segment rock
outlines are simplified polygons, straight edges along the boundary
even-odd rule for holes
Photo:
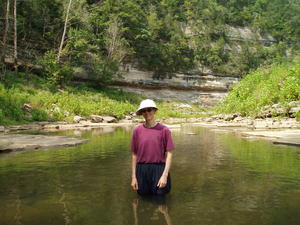
[[[52,110],[53,112],[60,113],[61,111],[59,107],[57,106],[55,106]]]
[[[276,108],[275,112],[276,116],[284,114],[286,114],[286,110],[282,108]]]
[[[127,120],[132,120],[132,116],[130,116],[126,115],[124,119]]]
[[[85,143],[89,140],[82,140],[74,138],[63,136],[41,135],[30,135],[11,134],[9,135],[0,135],[0,152],[14,151],[32,149],[47,149],[57,147],[69,147]]]
[[[289,102],[288,105],[290,107],[296,107],[300,106],[300,101],[291,101],[293,102]]]
[[[216,120],[220,119],[220,120],[224,119],[225,115],[226,114],[219,114],[217,115],[211,116],[211,118]]]
[[[268,110],[265,110],[259,113],[256,117],[257,118],[263,118],[272,117],[272,114],[270,109],[266,109]]]
[[[36,123],[42,126],[42,127],[46,125],[51,124],[50,122],[46,121],[40,121],[42,122],[38,122]]]
[[[28,104],[23,104],[22,109],[26,112],[27,112],[31,113],[32,111],[32,106]]]
[[[133,122],[136,123],[143,123],[144,121],[145,120],[138,118],[133,119]]]
[[[204,121],[207,122],[213,122],[214,119],[211,117],[206,118]]]
[[[87,120],[85,118],[78,116],[74,116],[73,121],[77,123],[78,123],[83,120]]]
[[[174,105],[176,108],[187,108],[192,109],[192,106],[191,106],[187,104],[178,104]]]
[[[274,104],[270,107],[277,109],[282,107],[282,104],[280,103],[276,103],[278,104]]]
[[[117,119],[114,117],[108,116],[104,116],[103,118],[103,122],[111,123],[116,122],[117,122]]]
[[[103,122],[103,117],[102,117],[98,115],[90,115],[91,121],[94,123],[99,123]]]
[[[262,131],[251,131],[241,132],[242,136],[251,137],[261,138],[266,139],[273,140],[271,141],[275,144],[282,144],[291,145],[300,146],[300,131],[299,129],[297,130],[282,130]]]
[[[244,120],[244,118],[240,116],[238,116],[234,118],[233,121],[236,122],[240,122]]]
[[[289,111],[289,113],[295,113],[300,112],[300,107],[292,107]]]
[[[226,121],[230,121],[237,117],[237,115],[233,114],[227,114],[224,116],[224,120]]]
[[[4,132],[5,131],[5,127],[4,126],[0,126],[0,132]]]
[[[235,117],[242,117],[242,114],[239,112],[237,112],[233,114]]]
[[[66,112],[65,110],[64,115],[66,117],[70,116],[70,114],[67,110]]]

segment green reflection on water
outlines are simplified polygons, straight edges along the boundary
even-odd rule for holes
[[[129,146],[131,129],[108,129],[87,131],[68,131],[61,134],[91,139],[88,143],[77,147],[35,151],[27,151],[14,154],[0,155],[0,225],[17,224],[53,224],[57,225],[64,224],[87,225],[101,224],[105,225],[114,224],[126,224],[130,225],[136,223],[135,214],[139,225],[160,224],[166,224],[167,216],[163,216],[161,205],[138,198],[138,205],[135,203],[138,195],[130,189],[130,155]],[[280,224],[297,225],[300,220],[300,185],[299,176],[300,166],[299,149],[290,147],[276,146],[264,141],[249,141],[240,139],[231,134],[219,134],[203,128],[195,127],[185,127],[172,131],[176,148],[171,172],[173,188],[164,206],[168,208],[168,216],[173,225],[191,224],[204,225],[222,225],[226,224],[243,225],[251,225],[255,224],[272,225]]]
[[[275,175],[279,177],[282,175],[283,178],[287,178],[296,180],[298,182],[300,179],[300,149],[296,147],[280,146],[272,144],[267,141],[250,141],[242,139],[238,139],[230,135],[223,135],[221,139],[225,146],[229,151],[234,158],[234,159],[247,165],[248,169],[260,173],[267,173],[270,175]]]
[[[128,157],[130,157],[129,147],[130,133],[122,129],[116,129],[114,132],[104,133],[100,130],[94,130],[90,132],[83,132],[81,137],[90,139],[90,142],[73,148],[64,148],[45,150],[36,150],[21,152],[15,154],[5,155],[1,156],[0,165],[0,224],[78,224],[95,224],[96,221],[102,224],[123,224],[121,221],[126,218],[126,211],[118,216],[111,218],[112,213],[111,210],[121,210],[116,205],[120,202],[119,197],[124,195],[133,194],[128,191],[128,180],[130,173],[130,169]],[[122,189],[117,185],[123,185]],[[119,166],[124,169],[120,171]],[[117,220],[118,222],[110,223]]]

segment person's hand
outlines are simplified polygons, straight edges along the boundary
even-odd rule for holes
[[[160,188],[164,188],[166,186],[167,182],[167,176],[161,176],[161,177],[158,182],[157,187]]]
[[[136,178],[132,178],[131,185],[131,186],[133,189],[134,190],[138,190],[138,183]]]

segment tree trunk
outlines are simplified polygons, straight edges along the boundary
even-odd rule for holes
[[[66,16],[65,20],[63,33],[59,49],[57,59],[58,63],[60,60],[61,52],[63,47],[65,36],[68,22],[68,18],[71,5],[72,1],[73,0],[69,0],[69,3],[67,9]]]
[[[2,49],[1,58],[1,62],[5,63],[6,52],[7,46],[8,29],[9,27],[9,12],[10,4],[10,0],[6,0],[6,4],[4,6],[4,16],[5,14],[4,21],[4,26],[2,42]]]
[[[18,70],[17,66],[18,68],[17,59],[17,8],[16,3],[17,5],[17,0],[14,0],[14,67],[16,72]]]

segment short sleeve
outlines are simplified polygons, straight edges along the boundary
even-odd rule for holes
[[[132,135],[131,142],[131,146],[130,148],[131,152],[136,153],[137,153],[137,131],[138,130],[134,129]]]
[[[172,138],[171,131],[167,128],[165,128],[164,131],[164,137],[165,149],[166,151],[173,150],[175,149]]]

